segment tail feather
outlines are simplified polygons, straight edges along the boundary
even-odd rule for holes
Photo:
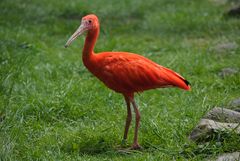
[[[166,74],[167,74],[169,78],[169,83],[170,81],[172,85],[176,86],[185,90],[189,90],[191,89],[190,84],[190,82],[188,81],[179,74],[167,68],[163,68],[167,71]]]

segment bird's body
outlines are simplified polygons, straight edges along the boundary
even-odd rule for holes
[[[186,90],[190,90],[190,86],[187,80],[186,80],[181,76],[177,73],[150,60],[142,56],[133,53],[125,52],[104,52],[96,54],[94,52],[94,47],[99,34],[100,27],[97,16],[93,15],[88,15],[83,18],[80,26],[77,30],[71,37],[68,41],[65,46],[67,47],[74,39],[80,35],[85,31],[87,31],[87,35],[85,41],[82,58],[84,64],[91,73],[92,73],[108,87],[113,90],[119,93],[123,94],[127,105],[127,112],[128,112],[124,134],[124,140],[128,139],[127,138],[128,131],[132,117],[130,105],[132,103],[134,110],[136,114],[136,124],[134,136],[134,142],[132,148],[136,149],[140,148],[138,141],[138,131],[140,118],[140,114],[136,104],[134,100],[134,93],[142,92],[146,90],[158,88],[173,87],[178,87]]]
[[[186,82],[183,77],[169,69],[157,64],[150,60],[142,56],[136,54],[125,52],[102,52],[104,53],[95,54],[90,62],[88,61],[84,61],[85,66],[99,79],[108,87],[113,90],[119,93],[126,94],[131,94],[135,92],[142,92],[149,89],[169,87],[179,87],[187,90],[190,88]]]

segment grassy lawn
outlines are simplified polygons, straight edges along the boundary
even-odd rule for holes
[[[100,0],[76,0],[72,1],[56,0],[0,0],[0,7],[0,100],[0,160],[120,160],[200,160],[218,155],[220,153],[240,150],[240,137],[233,134],[211,140],[207,143],[199,145],[188,140],[188,135],[205,113],[215,106],[226,106],[230,100],[240,96],[240,75],[236,74],[223,79],[218,74],[222,68],[228,67],[240,69],[240,48],[215,50],[217,45],[223,43],[231,43],[240,44],[240,19],[223,17],[223,13],[230,8],[230,3],[223,4],[213,0],[121,0]],[[142,116],[139,138],[140,144],[144,147],[143,151],[132,151],[128,153],[118,151],[122,139],[126,114],[126,106],[122,96],[108,89],[98,80],[89,73],[82,63],[81,52],[84,42],[84,36],[77,39],[68,49],[64,49],[64,44],[80,23],[80,18],[89,13],[94,13],[99,16],[101,24],[101,32],[95,51],[127,51],[141,54],[164,66],[168,67],[180,73],[192,83],[192,91],[188,92],[178,89],[163,89],[146,91],[136,97]],[[133,139],[133,126],[131,125],[128,143],[130,147]]]

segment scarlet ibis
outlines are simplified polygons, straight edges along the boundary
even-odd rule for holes
[[[134,94],[147,90],[151,89],[169,87],[177,87],[186,90],[190,90],[190,86],[189,82],[177,73],[150,60],[142,56],[133,53],[125,52],[102,52],[95,55],[94,48],[95,44],[99,34],[100,28],[98,17],[94,14],[90,14],[82,18],[81,23],[78,29],[73,34],[66,43],[65,47],[68,47],[77,37],[87,31],[84,47],[82,51],[82,59],[84,64],[88,70],[100,80],[109,88],[116,92],[120,93],[124,96],[127,107],[127,115],[124,132],[123,141],[126,141],[131,121],[132,120],[131,105],[132,104],[136,117],[135,116],[136,121],[134,135],[134,140],[131,149],[137,149],[141,148],[138,142],[138,131],[140,123],[140,113],[138,109],[137,105],[134,99]]]

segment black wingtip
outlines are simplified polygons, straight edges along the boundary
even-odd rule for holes
[[[191,85],[189,81],[185,80],[184,81],[186,85]]]

